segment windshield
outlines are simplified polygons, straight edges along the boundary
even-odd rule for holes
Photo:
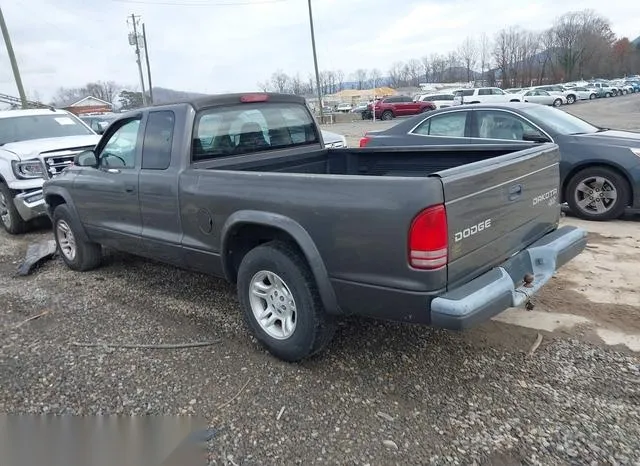
[[[540,121],[545,126],[549,127],[556,132],[563,135],[595,133],[600,129],[580,119],[561,110],[544,106],[536,106],[523,110],[526,114]]]
[[[78,119],[72,116],[60,114],[52,114],[50,115],[42,115],[20,116],[4,118],[0,119],[0,145],[15,142],[48,138],[52,138],[93,134],[88,128],[80,123]]]

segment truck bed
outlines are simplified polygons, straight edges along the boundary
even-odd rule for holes
[[[215,160],[195,163],[193,167],[242,171],[337,175],[388,176],[423,177],[438,172],[516,152],[512,146],[462,146],[435,146],[416,148],[369,148],[321,149],[308,152],[293,154],[285,150],[280,154],[276,153]]]

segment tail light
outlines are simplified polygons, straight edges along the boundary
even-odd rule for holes
[[[426,209],[420,212],[414,219],[410,228],[408,242],[409,263],[412,268],[419,269],[432,270],[441,268],[447,265],[448,259],[448,226],[445,206],[441,204]]]
[[[369,142],[370,142],[371,138],[365,134],[365,136],[360,139],[359,143],[359,147],[361,148],[366,147]]]
[[[268,95],[263,93],[259,93],[255,94],[248,94],[242,95],[239,100],[243,103],[264,102],[268,100]]]

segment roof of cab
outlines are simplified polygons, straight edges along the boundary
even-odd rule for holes
[[[18,109],[12,110],[0,111],[0,118],[12,118],[24,116],[34,116],[43,115],[60,114],[67,115],[70,113],[64,110],[54,109]]]

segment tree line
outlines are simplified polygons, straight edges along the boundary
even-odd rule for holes
[[[566,82],[579,79],[612,78],[640,72],[640,44],[633,44],[627,37],[617,38],[608,19],[592,10],[588,9],[566,13],[556,18],[551,27],[542,31],[534,31],[516,26],[504,28],[491,37],[485,33],[466,37],[456,50],[444,54],[435,52],[421,57],[393,63],[385,73],[378,69],[357,69],[348,76],[341,70],[326,70],[319,73],[320,88],[323,95],[335,93],[347,88],[365,89],[387,85],[394,88],[417,87],[422,83],[449,82],[480,82],[486,85],[499,85],[504,88],[529,86],[544,83]],[[267,81],[258,83],[258,87],[265,91],[285,92],[301,95],[312,95],[316,93],[315,77],[310,75],[304,80],[299,75],[291,76],[278,69]]]
[[[62,87],[58,89],[50,104],[56,107],[64,107],[69,105],[89,96],[97,98],[113,104],[118,103],[122,110],[129,110],[139,108],[143,106],[142,92],[126,89],[113,81],[98,81],[88,83],[82,87],[72,88],[68,88]]]

